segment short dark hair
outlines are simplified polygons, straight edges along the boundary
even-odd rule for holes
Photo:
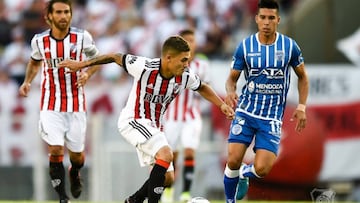
[[[188,35],[194,35],[195,33],[195,31],[194,30],[189,28],[190,29],[185,29],[180,31],[179,34],[179,35],[183,37],[183,36]]]
[[[190,48],[188,43],[180,36],[171,36],[165,41],[162,47],[162,54],[167,53],[165,52],[171,51],[176,54],[183,52],[187,52],[190,51]]]
[[[277,1],[275,0],[259,0],[258,7],[258,11],[261,8],[276,9],[278,12],[279,10],[279,5]]]

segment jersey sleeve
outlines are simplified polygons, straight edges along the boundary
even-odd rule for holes
[[[293,40],[293,43],[292,56],[290,61],[290,65],[295,68],[300,65],[300,64],[304,62],[304,58],[303,58],[301,50],[297,43]]]
[[[195,91],[200,88],[201,82],[201,80],[199,76],[195,74],[191,71],[187,72],[186,73],[188,74],[189,78],[188,82],[186,86],[186,88],[190,89]]]
[[[231,64],[231,68],[236,70],[240,70],[240,71],[244,69],[245,65],[244,50],[243,42],[241,43],[240,43],[234,53]]]
[[[88,31],[85,30],[84,33],[84,51],[85,55],[89,58],[92,58],[98,55],[99,53],[99,51],[95,45],[95,43],[91,35]]]
[[[150,59],[143,57],[127,54],[124,59],[123,62],[125,70],[131,75],[135,78],[140,78],[141,75],[146,66],[147,61],[150,60]]]
[[[37,43],[37,35],[36,35],[32,38],[31,43],[31,58],[38,61],[42,60],[42,56]]]

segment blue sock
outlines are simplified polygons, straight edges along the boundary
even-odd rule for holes
[[[224,176],[224,181],[223,179],[224,184],[224,188],[225,192],[226,203],[234,203],[235,201],[235,195],[238,182],[240,177],[230,178],[225,175]]]

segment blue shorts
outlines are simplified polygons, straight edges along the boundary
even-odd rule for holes
[[[242,112],[236,112],[235,117],[231,124],[230,129],[228,140],[228,143],[242,143],[249,146],[255,138],[255,144],[253,150],[256,152],[257,149],[264,149],[272,152],[277,155],[278,149],[279,148],[281,131],[282,124],[280,121],[270,120],[266,120],[254,117],[249,115]]]

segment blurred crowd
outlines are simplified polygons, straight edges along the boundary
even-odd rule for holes
[[[159,53],[159,47],[164,39],[182,29],[191,27],[196,30],[196,37],[198,42],[199,52],[211,59],[230,60],[235,47],[240,40],[255,29],[253,20],[258,0],[135,0],[74,0],[73,5],[73,18],[72,25],[89,31],[93,36],[97,46],[102,53],[115,52],[130,53],[150,57],[156,57]],[[49,28],[44,19],[46,0],[0,0],[0,72],[8,74],[18,84],[22,82],[25,72],[26,63],[30,55],[30,40],[36,34]],[[106,79],[120,78],[121,70],[110,65],[102,70],[102,76]],[[280,0],[282,8],[282,14],[286,14],[289,9],[293,6],[296,0]]]

